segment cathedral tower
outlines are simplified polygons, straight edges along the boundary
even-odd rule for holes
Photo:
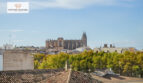
[[[85,31],[82,36],[82,39],[81,39],[83,43],[83,46],[87,47],[87,37]]]

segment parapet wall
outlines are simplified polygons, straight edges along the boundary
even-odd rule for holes
[[[62,69],[56,69],[58,70],[54,69],[46,69],[48,70],[45,69],[43,70],[25,70],[11,71],[1,71],[0,74],[0,83],[38,83],[44,80],[45,80],[50,77],[53,76],[59,72],[61,72],[64,70]]]
[[[34,69],[34,57],[32,56],[32,52],[31,51],[21,50],[6,50],[3,55],[3,69],[4,71],[11,70],[30,70]]]

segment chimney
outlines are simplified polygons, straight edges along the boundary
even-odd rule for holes
[[[106,44],[104,44],[104,48],[108,48],[108,45]]]
[[[113,48],[113,46],[114,45],[110,44],[110,48]]]

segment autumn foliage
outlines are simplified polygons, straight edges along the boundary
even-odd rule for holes
[[[111,53],[99,52],[97,53],[91,50],[92,51],[86,51],[82,53],[78,54],[71,54],[61,53],[53,55],[37,54],[34,55],[34,65],[35,69],[53,69],[64,68],[65,64],[66,61],[68,60],[73,70],[78,71],[88,72],[91,71],[91,72],[95,70],[96,69],[103,69],[112,68],[112,70],[116,73],[123,75],[130,76],[143,77],[143,53],[141,52],[137,52],[135,53],[127,51],[121,54],[116,52]]]

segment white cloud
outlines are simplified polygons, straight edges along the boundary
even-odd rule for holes
[[[12,30],[8,29],[1,29],[0,32],[9,32],[14,33],[19,32],[23,32],[25,30],[19,29],[10,29]]]
[[[47,0],[49,1],[43,0],[38,0],[32,1],[34,0],[29,0],[30,4],[30,9],[33,10],[37,10],[49,8],[57,8],[72,9],[79,9],[86,8],[86,7],[94,5],[99,6],[124,6],[122,5],[126,6],[128,6],[131,4],[126,2],[132,2],[136,0]],[[6,2],[1,2],[0,5],[1,5],[0,8],[0,14],[2,13],[6,13]]]
[[[123,41],[116,41],[115,44],[126,45],[127,44],[131,44],[129,45],[134,44],[137,42],[129,40],[125,40]]]
[[[36,9],[51,8],[58,8],[73,9],[79,9],[84,8],[91,5],[96,5],[107,6],[111,6],[120,5],[125,2],[131,2],[134,0],[56,0],[52,1],[33,1],[31,2],[32,6],[31,4],[32,9]]]
[[[14,33],[17,32],[23,32],[25,30],[18,29],[14,29],[12,30],[10,31]]]
[[[35,8],[58,8],[73,9],[79,9],[84,8],[90,5],[114,5],[116,0],[57,0],[53,1],[45,1],[41,2],[43,1],[39,2],[40,1],[36,2],[32,1],[34,2],[31,2],[31,3],[34,9]]]
[[[13,43],[20,43],[18,42],[22,43],[20,42],[25,42],[25,40],[14,40]]]
[[[2,2],[0,2],[0,14],[6,13],[6,3]]]

